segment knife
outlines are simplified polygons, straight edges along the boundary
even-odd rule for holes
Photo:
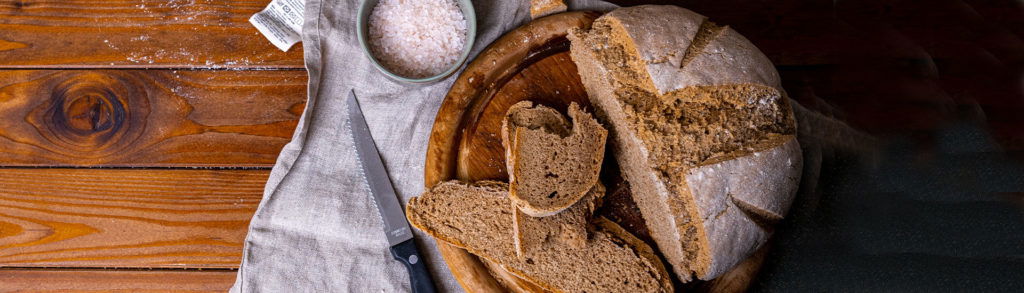
[[[390,251],[394,258],[404,264],[409,273],[413,292],[420,293],[435,293],[435,288],[422,256],[418,250],[413,238],[412,232],[376,147],[353,90],[348,95],[347,102],[349,118],[348,125],[352,132],[354,142],[364,177],[368,184],[373,201],[383,221],[385,235],[390,246]]]

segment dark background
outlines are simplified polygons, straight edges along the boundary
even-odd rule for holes
[[[846,1],[801,1],[612,1],[624,6],[647,3],[679,5],[710,17],[714,23],[729,25],[752,41],[775,63],[790,97],[808,108],[841,121],[878,139],[874,151],[833,143],[821,143],[820,177],[812,184],[805,183],[786,221],[779,226],[766,262],[751,289],[755,291],[949,291],[1024,292],[1024,38],[1024,1]]]

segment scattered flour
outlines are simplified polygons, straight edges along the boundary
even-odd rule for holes
[[[249,68],[249,66],[262,63],[262,52],[252,52],[254,58],[244,57],[233,57],[229,60],[212,60],[208,59],[209,52],[205,51],[203,46],[198,46],[193,43],[180,43],[177,48],[167,48],[166,44],[160,44],[161,39],[156,36],[144,33],[132,37],[101,40],[103,44],[124,56],[124,61],[137,65],[176,62],[195,68],[235,70],[267,70],[263,68]],[[231,15],[221,7],[208,1],[186,0],[164,0],[158,1],[144,0],[132,7],[152,16],[158,15],[172,24],[185,25],[192,31],[197,31],[202,27],[209,27],[211,23],[215,24],[228,18],[224,15]],[[122,60],[118,62],[109,62],[109,65],[124,64]]]
[[[454,65],[465,46],[467,35],[466,21],[458,5],[451,0],[381,0],[370,14],[368,26],[370,47],[373,54],[386,68],[399,75],[412,78],[422,78],[439,74]]]

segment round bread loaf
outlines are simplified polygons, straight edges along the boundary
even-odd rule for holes
[[[701,15],[680,7],[647,5],[617,9],[601,17],[588,29],[570,32],[571,54],[599,118],[610,128],[613,151],[655,242],[681,280],[712,279],[728,271],[749,256],[767,241],[773,224],[786,214],[799,184],[802,162],[800,148],[795,138],[796,124],[789,104],[772,63],[746,39],[730,28],[716,25]]]

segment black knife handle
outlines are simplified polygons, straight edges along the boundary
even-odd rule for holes
[[[392,246],[390,250],[394,258],[402,262],[406,267],[409,273],[411,281],[412,292],[417,293],[435,293],[435,288],[431,276],[427,269],[423,255],[420,254],[412,238],[397,245]]]

